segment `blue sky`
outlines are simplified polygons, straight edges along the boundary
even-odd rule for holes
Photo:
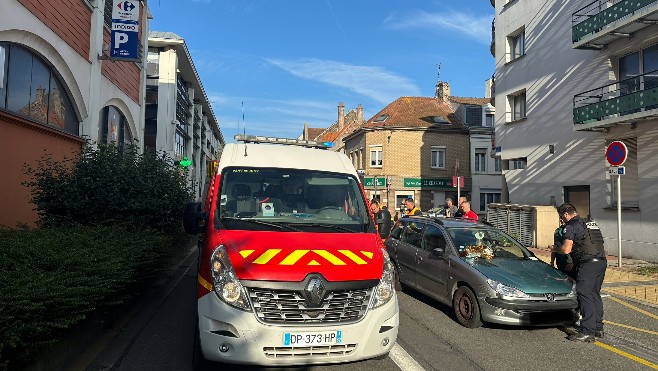
[[[224,136],[228,143],[238,131],[242,133],[242,102],[247,134],[292,137],[300,136],[305,122],[311,127],[329,127],[337,118],[337,105],[343,101],[347,110],[363,105],[365,118],[369,119],[389,103],[402,96],[434,96],[437,79],[437,65],[441,63],[440,78],[450,83],[452,96],[484,97],[484,84],[494,71],[494,60],[489,51],[494,10],[488,0],[448,1],[444,0],[153,0],[148,3],[154,18],[151,22],[151,30],[174,32],[185,39]]]

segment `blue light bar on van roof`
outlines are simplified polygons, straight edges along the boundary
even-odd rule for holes
[[[281,144],[292,145],[316,148],[327,149],[333,147],[335,143],[329,142],[321,142],[286,138],[270,137],[250,135],[243,135],[237,134],[234,138],[237,142],[252,143],[258,143]]]

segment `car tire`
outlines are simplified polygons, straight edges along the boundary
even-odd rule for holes
[[[201,347],[200,338],[200,334],[198,326],[198,319],[195,326],[195,331],[193,349],[192,365],[194,370],[202,371],[211,370],[211,365],[210,361],[206,360],[203,354]]]
[[[461,286],[455,293],[453,297],[453,309],[458,323],[467,328],[476,328],[482,326],[482,321],[478,302],[476,296],[470,288],[466,286]]]

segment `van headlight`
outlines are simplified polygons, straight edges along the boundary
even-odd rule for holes
[[[384,260],[382,277],[379,283],[374,290],[372,299],[369,306],[372,309],[379,307],[389,302],[394,297],[394,286],[395,272],[394,267],[386,250],[382,248],[383,262]]]
[[[211,256],[210,263],[211,272],[214,290],[218,298],[227,304],[240,309],[250,311],[251,309],[247,295],[246,290],[242,285],[236,275],[224,245],[219,245],[214,251]]]
[[[527,299],[531,297],[522,291],[510,286],[505,285],[499,282],[487,278],[487,282],[493,290],[497,293],[500,298],[507,299]]]

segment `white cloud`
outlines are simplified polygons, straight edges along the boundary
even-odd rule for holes
[[[347,89],[370,98],[380,103],[387,104],[403,95],[416,96],[420,94],[420,90],[413,81],[404,77],[376,66],[357,66],[329,60],[311,59],[290,60],[272,59],[266,59],[270,63],[294,75],[305,79],[312,80]]]
[[[477,16],[472,14],[456,11],[451,11],[439,13],[432,13],[418,10],[411,14],[401,18],[388,17],[385,22],[394,28],[401,29],[422,29],[451,30],[459,32],[480,42],[486,44],[490,43],[491,37],[491,23],[494,15]]]

